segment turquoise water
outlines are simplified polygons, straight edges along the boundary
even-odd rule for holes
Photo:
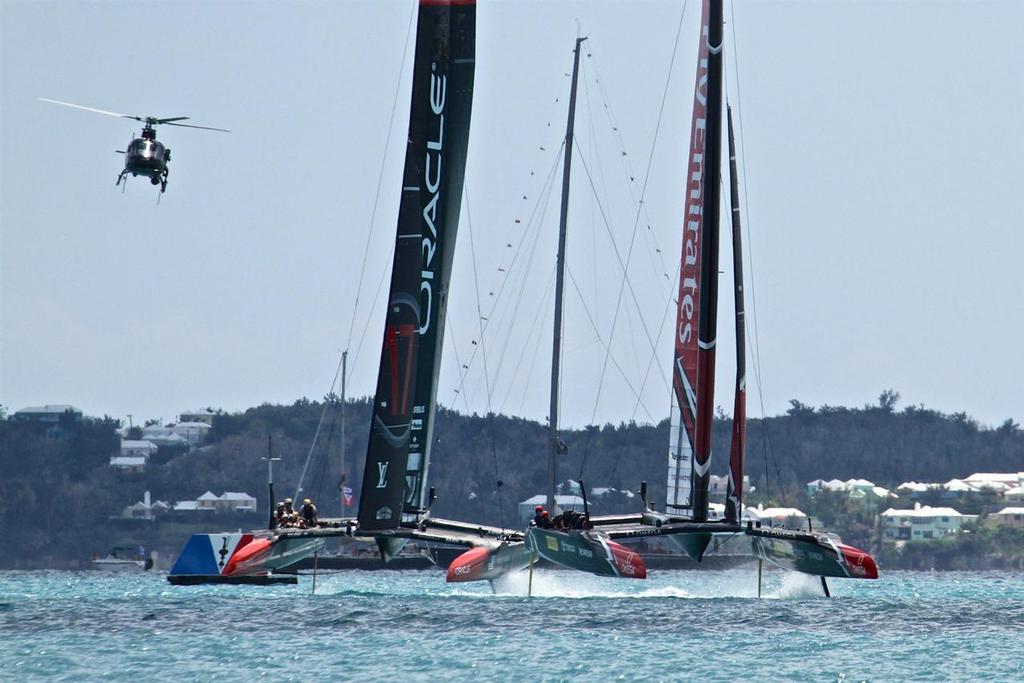
[[[877,582],[830,580],[834,598],[824,599],[817,581],[782,572],[766,572],[766,599],[756,600],[756,576],[753,567],[726,571],[653,571],[647,581],[619,581],[559,571],[537,572],[533,598],[525,598],[525,575],[493,595],[486,584],[446,585],[442,572],[344,572],[318,576],[315,596],[308,575],[296,586],[255,587],[247,586],[171,587],[162,574],[106,575],[95,572],[0,572],[0,679],[7,680],[283,680],[651,680],[1024,680],[1024,574],[888,572]]]

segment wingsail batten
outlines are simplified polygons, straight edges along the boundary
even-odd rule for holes
[[[475,4],[462,0],[421,0],[418,18],[409,129],[391,284],[373,413],[358,514],[359,529],[370,531],[399,527],[403,512],[415,512],[424,506],[448,288],[461,203],[473,91],[475,48]]]

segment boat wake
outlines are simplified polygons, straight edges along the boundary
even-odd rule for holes
[[[630,590],[626,588],[620,579],[598,577],[563,571],[550,572],[544,571],[534,571],[531,590],[529,572],[525,571],[506,575],[492,583],[495,595],[522,597],[530,594],[534,597],[550,597],[575,599],[588,598],[686,598],[694,597],[687,591],[676,586],[662,586]]]
[[[626,599],[667,598],[690,599],[757,599],[756,577],[746,573],[728,572],[719,573],[701,572],[699,580],[690,585],[681,585],[677,582],[667,585],[649,585],[639,587],[633,583],[626,584],[616,579],[588,576],[567,572],[534,571],[531,591],[528,571],[505,575],[493,583],[493,594],[503,597],[524,597],[531,593],[533,597],[578,599],[597,598]],[[765,580],[761,599],[780,600],[796,600],[823,597],[819,578],[791,572],[772,572]],[[485,597],[488,593],[473,591],[464,594]]]

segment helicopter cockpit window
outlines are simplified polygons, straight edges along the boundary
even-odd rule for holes
[[[150,140],[135,140],[131,145],[130,150],[130,154],[146,157],[150,157],[153,156],[153,149],[155,146]]]

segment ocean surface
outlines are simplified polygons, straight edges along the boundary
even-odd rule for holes
[[[875,582],[830,579],[833,599],[823,598],[818,580],[778,571],[766,571],[764,599],[757,599],[755,565],[724,571],[652,571],[647,581],[614,580],[554,570],[536,572],[533,597],[526,597],[526,574],[493,593],[487,584],[446,585],[442,571],[352,571],[318,575],[315,595],[309,575],[293,586],[170,586],[162,573],[117,575],[94,572],[0,572],[0,680],[242,681],[257,678],[304,681],[670,680],[919,681],[975,680],[1024,681],[1024,574],[888,572]]]

